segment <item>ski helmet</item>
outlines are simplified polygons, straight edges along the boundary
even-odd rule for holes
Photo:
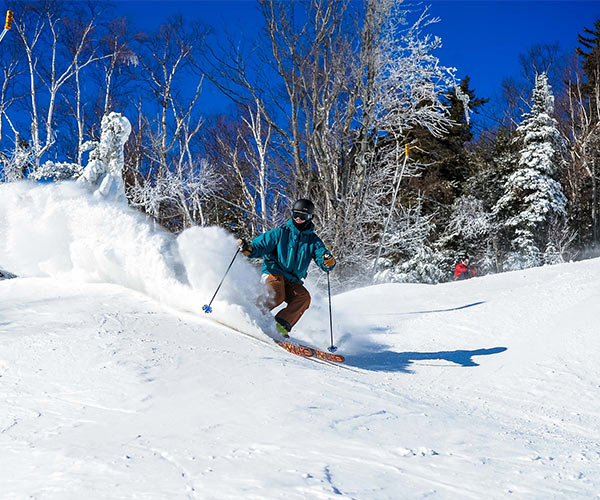
[[[306,199],[298,199],[294,204],[292,208],[292,213],[295,217],[295,214],[299,214],[303,219],[308,220],[312,219],[315,209],[314,205],[310,200]]]

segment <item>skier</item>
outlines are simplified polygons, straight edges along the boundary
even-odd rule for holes
[[[263,233],[249,242],[243,239],[238,241],[243,254],[250,258],[263,257],[262,273],[266,275],[266,282],[273,292],[273,296],[269,298],[266,305],[271,310],[286,301],[287,306],[278,312],[275,317],[277,330],[285,337],[289,337],[289,332],[308,308],[311,300],[309,292],[303,285],[303,280],[306,276],[310,261],[314,260],[321,269],[326,272],[332,271],[336,264],[335,259],[314,231],[313,219],[315,208],[313,203],[307,199],[299,199],[293,205],[291,217],[285,225]]]
[[[469,258],[466,256],[461,259],[461,261],[455,267],[454,280],[462,280],[471,278],[476,275],[476,269],[469,265]]]

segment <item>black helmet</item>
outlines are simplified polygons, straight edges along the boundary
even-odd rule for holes
[[[312,201],[302,198],[295,202],[292,208],[292,214],[298,212],[298,213],[308,215],[307,219],[312,219],[312,217],[315,213],[315,207]]]

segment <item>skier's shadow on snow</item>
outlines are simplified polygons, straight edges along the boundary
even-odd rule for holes
[[[502,353],[508,349],[505,347],[494,347],[485,349],[430,352],[400,352],[386,351],[374,353],[368,353],[346,357],[346,363],[360,368],[372,371],[382,371],[412,373],[410,368],[412,364],[442,366],[471,367],[480,366],[473,359],[474,356],[482,356]],[[435,362],[435,361],[449,362],[453,364]]]

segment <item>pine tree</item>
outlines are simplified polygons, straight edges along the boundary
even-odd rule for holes
[[[477,113],[482,106],[487,103],[488,99],[476,97],[475,90],[470,88],[470,78],[466,75],[458,87],[444,93],[442,100],[448,111],[452,124],[447,133],[440,137],[435,137],[424,128],[416,127],[410,133],[408,138],[415,146],[414,159],[426,165],[427,168],[423,176],[412,180],[411,186],[414,191],[421,193],[427,198],[434,202],[430,206],[426,206],[427,210],[435,211],[439,203],[450,206],[460,195],[464,194],[464,183],[471,173],[471,166],[465,147],[473,138],[473,125],[470,119],[470,113]],[[440,227],[445,226],[445,221],[438,221]],[[465,109],[465,102],[468,98],[468,110]]]
[[[576,49],[577,54],[581,57],[582,63],[582,68],[587,81],[582,86],[582,90],[590,100],[590,109],[593,111],[598,109],[596,101],[597,98],[595,90],[600,82],[600,19],[595,22],[594,26],[595,30],[584,28],[584,33],[592,36],[585,36],[578,33],[578,42],[583,46]],[[595,119],[598,120],[600,118],[596,113]]]
[[[511,242],[511,252],[504,267],[511,269],[531,267],[543,264],[542,252],[547,248],[548,234],[553,221],[565,219],[567,201],[560,185],[555,179],[562,162],[564,142],[558,130],[556,121],[552,116],[554,109],[554,99],[546,73],[536,75],[536,81],[533,93],[531,111],[525,114],[524,119],[517,129],[517,137],[520,144],[517,169],[508,179],[502,196],[494,208],[494,213]]]

